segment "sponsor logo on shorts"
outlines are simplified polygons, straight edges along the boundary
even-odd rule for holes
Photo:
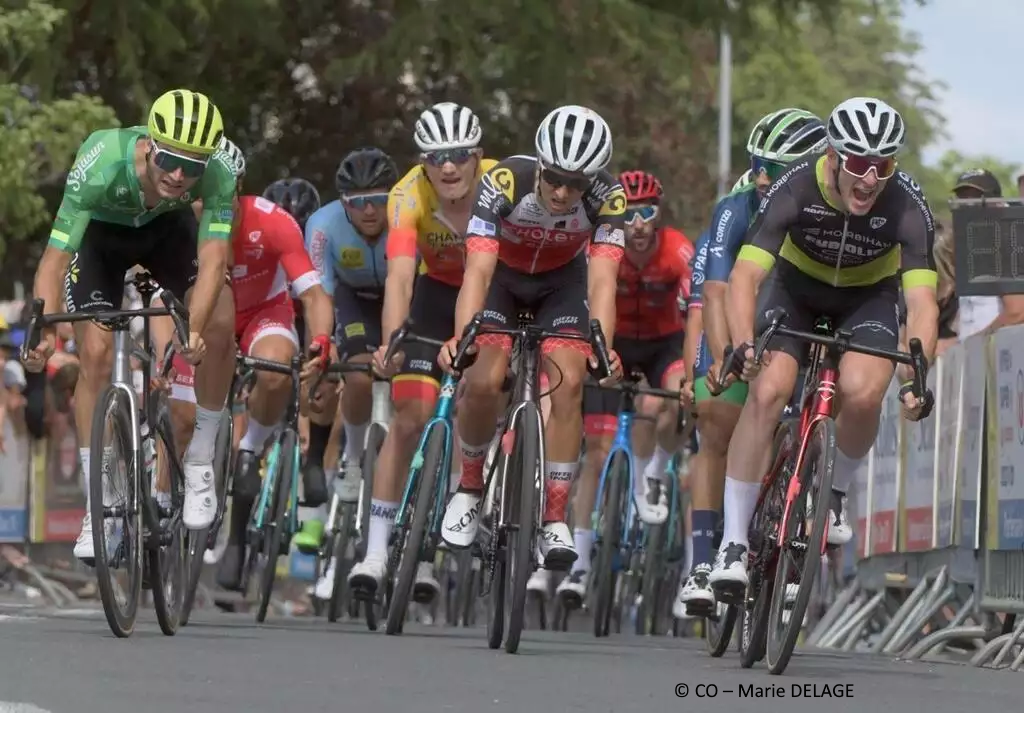
[[[571,327],[577,327],[579,324],[579,317],[574,315],[566,315],[554,319],[552,323],[552,328]]]
[[[353,338],[366,335],[365,325],[360,322],[358,323],[351,323],[344,326],[344,335],[348,338]]]
[[[415,359],[410,361],[409,366],[410,370],[416,370],[426,372],[432,371],[433,367],[433,362],[422,359]]]

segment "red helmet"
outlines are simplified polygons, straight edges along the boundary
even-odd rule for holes
[[[659,202],[663,194],[662,186],[659,180],[651,173],[640,170],[622,172],[619,176],[619,181],[625,190],[628,202]]]

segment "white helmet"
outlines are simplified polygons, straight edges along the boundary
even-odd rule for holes
[[[834,109],[827,122],[827,135],[829,143],[837,152],[874,157],[890,157],[895,155],[903,148],[906,133],[904,120],[896,110],[881,100],[869,97],[854,97],[841,103]]]
[[[221,153],[221,160],[230,168],[237,179],[244,176],[246,169],[246,160],[240,148],[223,135],[217,150]]]
[[[591,177],[607,166],[612,158],[612,136],[608,125],[602,117],[589,108],[573,105],[567,105],[555,109],[544,118],[536,133],[535,144],[539,160],[542,166],[555,168],[568,173],[582,173]]]
[[[478,118],[471,109],[452,102],[442,102],[434,105],[423,112],[418,119],[414,128],[414,140],[421,153],[445,149],[460,148],[476,148],[482,138],[482,132]]]

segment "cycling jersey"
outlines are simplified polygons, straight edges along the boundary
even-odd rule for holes
[[[387,271],[385,253],[388,237],[386,229],[374,243],[369,243],[351,223],[341,200],[335,200],[323,206],[310,216],[305,226],[305,238],[306,246],[326,292],[333,296],[335,289],[336,281],[354,290],[371,290],[379,295],[383,290]]]
[[[176,199],[164,199],[152,208],[144,206],[144,197],[135,168],[135,149],[138,139],[148,135],[145,127],[94,131],[82,144],[66,180],[63,198],[49,237],[49,244],[68,253],[76,252],[91,221],[137,228],[145,226],[158,216],[183,209],[192,210],[191,202],[202,199],[203,205],[197,239],[200,244],[209,239],[227,240],[231,232],[236,181],[232,170],[220,152],[212,158],[203,174],[192,188]]]
[[[708,231],[706,252],[705,281],[727,283],[733,266],[743,244],[752,220],[757,210],[760,199],[755,184],[751,183],[734,191],[720,200],[716,206]]]
[[[599,172],[578,203],[565,214],[553,214],[543,206],[537,193],[537,162],[534,157],[516,156],[503,160],[483,176],[478,187],[474,212],[468,226],[466,246],[469,253],[478,252],[496,253],[502,263],[525,274],[538,274],[566,266],[589,247],[590,257],[608,257],[621,262],[625,245],[624,222],[626,195],[620,184],[606,171]]]
[[[451,286],[461,286],[465,262],[465,243],[462,233],[455,230],[441,212],[440,200],[423,167],[417,164],[391,189],[388,200],[389,232],[387,243],[387,257],[420,257],[422,261],[422,273]],[[475,181],[498,162],[493,159],[481,159]]]
[[[253,196],[244,196],[239,199],[239,214],[232,242],[233,255],[232,286],[237,317],[241,318],[259,308],[274,305],[289,305],[288,281],[295,298],[322,281],[306,253],[300,228],[289,213],[265,198]]]
[[[741,249],[739,258],[751,261],[770,271],[778,258],[786,260],[806,275],[833,287],[862,287],[871,286],[901,274],[903,287],[928,286],[935,289],[937,280],[932,249],[934,238],[934,219],[918,184],[906,173],[897,172],[882,189],[868,215],[856,216],[847,214],[829,201],[825,184],[826,156],[812,156],[795,163],[772,184],[758,210],[746,244]]]
[[[693,246],[684,234],[673,228],[665,227],[658,230],[655,239],[657,247],[644,267],[634,266],[627,252],[618,270],[616,305],[617,319],[614,338],[641,339],[659,338],[684,330],[684,315],[677,302],[679,295],[689,296],[691,277],[690,263],[694,253]]]
[[[692,270],[689,296],[685,299],[687,309],[698,309],[703,307],[703,287],[705,279],[705,274],[707,255],[707,247],[710,231],[706,230],[699,236],[695,246],[695,250],[691,265]]]

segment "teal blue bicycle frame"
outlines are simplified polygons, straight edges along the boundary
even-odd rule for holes
[[[265,516],[272,503],[272,494],[275,490],[276,480],[280,462],[280,455],[283,434],[276,440],[266,460],[266,473],[262,482],[259,500],[254,517],[254,528],[259,531],[263,530],[265,523]],[[298,522],[297,518],[299,475],[300,450],[298,436],[296,437],[292,467],[292,478],[287,507],[285,512],[288,519],[286,532],[289,538],[295,535],[298,531]]]
[[[457,386],[457,379],[451,374],[445,374],[441,385],[440,394],[434,415],[425,427],[412,460],[408,477],[400,506],[395,519],[396,529],[405,523],[407,512],[411,505],[411,500],[419,475],[424,466],[424,451],[433,429],[437,427],[444,431],[444,446],[441,466],[436,468],[442,481],[436,482],[432,525],[428,532],[432,535],[440,534],[448,488],[452,457],[453,431],[452,414]]]

